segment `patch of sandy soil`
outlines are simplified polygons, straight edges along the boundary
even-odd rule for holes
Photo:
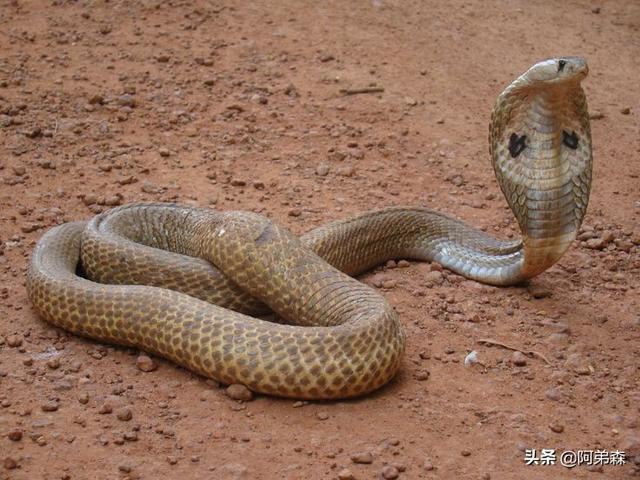
[[[2,0],[0,6],[0,469],[1,479],[319,479],[323,478],[478,479],[592,479],[638,477],[640,468],[640,323],[639,310],[640,2],[466,1],[246,1]],[[591,107],[595,165],[591,202],[580,238],[559,263],[527,285],[512,289],[482,286],[428,264],[390,262],[361,278],[378,289],[399,312],[409,342],[398,378],[376,393],[354,401],[303,403],[263,396],[242,404],[225,396],[225,390],[159,358],[157,370],[147,373],[136,367],[137,352],[84,340],[47,325],[34,314],[25,295],[26,260],[38,238],[52,225],[89,217],[113,205],[142,200],[174,201],[219,209],[244,209],[263,213],[297,233],[358,211],[389,205],[423,205],[448,212],[504,238],[517,235],[517,226],[499,191],[488,159],[487,126],[495,97],[515,77],[540,58],[567,53],[587,56],[592,73],[584,84]],[[625,450],[626,466],[524,466],[525,449]],[[523,358],[506,349],[477,342],[486,338],[544,355]],[[341,89],[383,86],[384,92],[344,96]],[[464,367],[463,359],[473,349],[484,366]]]

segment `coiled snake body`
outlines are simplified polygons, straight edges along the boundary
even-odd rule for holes
[[[28,295],[36,311],[46,320],[69,331],[103,341],[138,347],[169,359],[193,371],[226,383],[242,383],[254,391],[288,397],[321,399],[357,396],[372,391],[391,379],[399,367],[406,340],[396,313],[376,291],[350,277],[392,257],[433,260],[469,278],[496,285],[512,285],[538,274],[558,260],[576,236],[588,203],[591,178],[591,137],[585,97],[580,83],[589,70],[584,59],[564,56],[539,62],[509,85],[497,99],[490,128],[490,148],[496,176],[522,231],[522,240],[501,241],[450,217],[428,209],[395,207],[369,212],[323,226],[299,238],[259,215],[245,212],[217,212],[170,204],[135,204],[122,206],[84,222],[70,223],[53,228],[40,239],[33,253],[27,281]],[[277,324],[249,316],[272,309],[289,324]],[[77,274],[79,262],[86,278]]]

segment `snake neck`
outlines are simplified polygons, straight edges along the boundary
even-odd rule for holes
[[[498,97],[492,120],[490,141],[494,168],[501,188],[522,232],[522,240],[520,256],[514,277],[524,280],[541,273],[559,260],[576,237],[587,207],[591,178],[591,139],[585,95],[578,80],[543,87],[531,86],[524,80],[518,79]]]

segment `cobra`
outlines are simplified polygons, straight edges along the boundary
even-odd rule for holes
[[[581,83],[588,71],[585,59],[564,56],[538,62],[509,85],[497,98],[490,125],[490,153],[498,182],[521,228],[522,239],[502,241],[447,215],[424,208],[392,207],[360,214],[319,227],[298,238],[260,215],[244,212],[218,212],[171,204],[134,204],[118,207],[87,222],[68,223],[51,229],[38,241],[32,256],[27,281],[28,296],[36,312],[47,321],[76,334],[111,343],[132,346],[162,356],[194,372],[227,383],[240,383],[257,392],[293,398],[324,399],[361,396],[387,383],[398,370],[405,347],[405,335],[395,310],[373,289],[351,277],[393,257],[435,261],[454,272],[474,280],[500,286],[516,284],[543,272],[562,256],[576,236],[587,207],[591,182],[592,149],[587,105]],[[278,314],[286,323],[273,323],[254,316],[269,310]]]

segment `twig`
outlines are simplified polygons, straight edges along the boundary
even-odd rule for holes
[[[362,94],[373,93],[381,93],[385,91],[384,87],[376,86],[370,87],[355,88],[347,89],[341,89],[339,93],[346,95]]]
[[[551,362],[542,354],[536,351],[530,350],[523,350],[500,342],[490,339],[478,339],[477,343],[486,345],[491,346],[497,346],[513,351],[517,351],[532,358],[533,357],[537,357],[541,359],[550,366]]]

